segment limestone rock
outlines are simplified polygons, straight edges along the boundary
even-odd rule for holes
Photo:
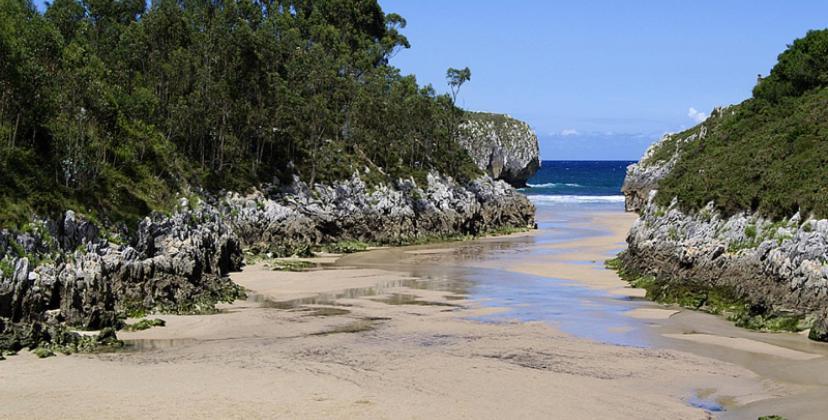
[[[33,233],[0,232],[0,259],[6,268],[0,272],[0,349],[36,346],[40,341],[77,340],[64,327],[89,329],[118,328],[125,312],[138,311],[188,312],[211,309],[215,302],[235,299],[242,291],[227,276],[242,267],[242,246],[283,255],[305,252],[321,244],[350,240],[387,244],[400,244],[424,238],[483,233],[505,227],[528,227],[534,224],[534,208],[528,200],[504,182],[483,177],[465,185],[437,174],[428,174],[428,184],[420,186],[410,179],[397,181],[394,185],[367,186],[358,175],[330,185],[307,185],[296,180],[284,189],[264,185],[261,191],[246,195],[231,192],[217,198],[204,194],[201,200],[181,200],[179,208],[169,216],[155,214],[141,221],[135,235],[127,244],[114,244],[101,237],[98,227],[69,210],[60,222],[38,221]]]
[[[460,127],[460,143],[468,152],[476,164],[490,176],[496,179],[503,180],[515,187],[525,187],[528,179],[532,177],[540,166],[538,140],[533,130],[525,123],[505,115],[485,113],[477,113],[469,112],[466,120]]]

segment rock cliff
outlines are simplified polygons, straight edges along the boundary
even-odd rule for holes
[[[528,179],[532,177],[540,165],[538,139],[532,129],[525,123],[505,115],[485,113],[468,112],[466,121],[460,126],[460,142],[470,155],[476,164],[493,178],[503,180],[515,187],[525,187]]]
[[[810,338],[828,341],[828,220],[818,220],[798,214],[783,220],[770,220],[748,211],[726,217],[717,210],[713,202],[698,211],[683,210],[676,199],[666,206],[657,204],[655,199],[660,181],[671,171],[682,153],[682,145],[705,140],[706,130],[703,124],[688,134],[666,136],[648,150],[640,162],[629,166],[623,188],[627,210],[638,212],[640,216],[631,229],[627,239],[628,249],[620,257],[622,271],[648,277],[652,293],[681,303],[718,312],[721,308],[712,307],[725,296],[736,321],[742,325],[755,328],[776,327],[792,330],[811,328]]]
[[[332,185],[307,185],[297,181],[287,188],[265,187],[251,194],[229,193],[217,198],[183,199],[172,216],[154,215],[143,220],[132,238],[104,234],[93,224],[68,211],[60,221],[35,220],[21,232],[0,231],[0,350],[36,346],[42,342],[74,343],[81,337],[68,329],[118,328],[127,314],[158,312],[190,313],[208,311],[219,301],[232,301],[243,293],[227,276],[242,267],[242,248],[282,255],[302,254],[322,244],[350,240],[381,244],[402,244],[424,239],[477,234],[508,228],[524,228],[534,225],[534,208],[528,200],[504,182],[483,177],[464,185],[435,174],[428,175],[428,185],[419,186],[412,180],[400,180],[394,185],[367,186],[358,176]]]

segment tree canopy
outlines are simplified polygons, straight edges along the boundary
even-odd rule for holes
[[[460,89],[465,82],[470,81],[471,77],[471,71],[467,66],[463,69],[449,68],[447,71],[447,78],[448,84],[451,90],[452,97],[452,101],[455,101]]]
[[[778,56],[778,61],[771,71],[768,77],[760,79],[753,91],[755,98],[777,102],[788,97],[797,97],[814,88],[828,86],[828,29],[809,31],[804,38],[795,40],[785,51]]]
[[[406,76],[388,63],[393,54],[410,45],[402,34],[406,21],[398,14],[385,14],[376,0],[235,0],[231,1],[155,0],[148,8],[144,0],[56,0],[41,14],[29,0],[0,0],[0,225],[28,218],[32,213],[51,214],[70,207],[113,220],[131,220],[168,205],[173,195],[188,186],[216,189],[242,189],[264,182],[289,182],[295,175],[309,182],[337,180],[358,171],[381,181],[410,175],[421,179],[431,169],[465,180],[479,172],[454,138],[460,111],[450,97],[418,84],[414,76]]]

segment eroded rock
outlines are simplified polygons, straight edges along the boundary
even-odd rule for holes
[[[518,188],[525,187],[528,179],[532,177],[540,166],[538,140],[533,130],[525,123],[505,115],[485,113],[475,113],[469,112],[466,120],[460,127],[460,143],[468,152],[476,164],[490,176],[504,181]]]
[[[26,237],[6,231],[0,232],[0,261],[13,268],[0,272],[0,349],[30,347],[45,341],[73,342],[65,334],[65,327],[93,330],[121,327],[123,315],[151,312],[199,312],[212,310],[216,302],[233,300],[243,292],[229,280],[228,274],[242,267],[242,247],[283,255],[300,254],[325,243],[352,241],[387,244],[400,244],[425,239],[482,233],[508,227],[531,227],[534,222],[534,208],[528,200],[504,182],[484,177],[464,185],[436,174],[429,174],[428,185],[419,186],[412,180],[400,180],[393,185],[368,186],[358,176],[330,185],[309,186],[297,180],[286,188],[267,187],[248,195],[229,193],[219,198],[204,197],[200,200],[182,200],[178,209],[170,216],[154,215],[143,220],[129,244],[114,244],[102,238],[97,227],[69,210],[59,223],[43,222]],[[26,255],[19,255],[22,242],[38,244],[27,248]]]

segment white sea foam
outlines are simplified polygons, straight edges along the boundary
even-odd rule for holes
[[[549,203],[619,203],[624,202],[624,195],[599,196],[567,195],[526,195],[533,202],[538,204]]]
[[[549,188],[562,186],[575,187],[581,187],[581,185],[576,183],[545,183],[541,184],[527,184],[528,187],[533,188]]]

